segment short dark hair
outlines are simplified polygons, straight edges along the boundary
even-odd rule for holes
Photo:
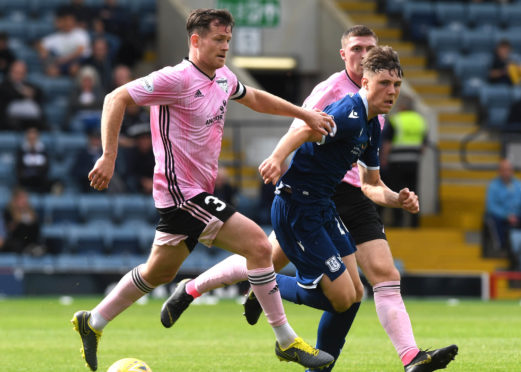
[[[229,26],[233,29],[235,23],[232,14],[226,9],[197,9],[192,11],[188,17],[186,25],[187,32],[189,37],[196,32],[203,36],[210,30],[210,24],[216,19],[219,25]]]
[[[363,69],[364,73],[369,72],[376,73],[382,71],[395,71],[398,77],[403,77],[403,71],[399,59],[398,54],[392,47],[388,46],[378,46],[371,49],[364,58],[362,62]]]
[[[368,27],[364,25],[356,25],[349,28],[342,34],[341,41],[342,41],[350,37],[355,37],[359,36],[360,37],[369,36],[375,38],[376,42],[378,42],[378,38],[376,34],[373,30]]]

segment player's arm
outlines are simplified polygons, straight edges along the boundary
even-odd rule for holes
[[[101,157],[97,160],[93,168],[88,175],[91,187],[97,190],[102,190],[107,188],[113,175],[118,148],[118,137],[125,111],[127,106],[135,104],[126,87],[122,86],[106,95],[102,111],[101,124],[101,134],[103,153]]]
[[[302,120],[313,129],[325,135],[331,132],[334,125],[333,119],[325,113],[315,110],[304,109],[289,102],[281,98],[264,91],[247,86],[246,93],[242,98],[236,101],[243,104],[253,110],[258,112],[276,115],[294,117]]]
[[[275,184],[281,176],[282,170],[282,164],[289,155],[305,142],[317,142],[322,140],[322,134],[305,125],[292,128],[283,136],[270,156],[262,162],[259,167],[259,171],[263,179],[265,184],[270,183]]]
[[[369,169],[359,162],[358,166],[361,184],[361,188],[364,194],[375,203],[382,206],[397,208],[401,208],[411,213],[419,213],[419,204],[417,195],[412,191],[407,188],[402,189],[398,194],[385,185],[381,179],[379,170]]]

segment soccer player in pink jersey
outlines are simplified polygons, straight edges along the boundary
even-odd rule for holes
[[[400,274],[395,265],[382,223],[374,205],[363,193],[357,167],[353,167],[345,176],[337,188],[333,198],[339,215],[355,241],[357,250],[355,254],[357,262],[373,288],[376,311],[381,323],[392,342],[404,366],[405,372],[426,372],[444,368],[451,361],[458,349],[456,345],[430,351],[420,350],[416,344],[410,320],[401,296],[400,285]],[[360,89],[363,71],[362,60],[369,50],[376,46],[378,41],[376,34],[366,26],[358,25],[345,31],[341,39],[340,55],[345,64],[345,69],[332,75],[327,79],[316,86],[302,105],[308,108],[324,109],[328,105],[351,93],[356,93]],[[361,303],[357,302],[343,313],[324,312],[319,325],[316,347],[326,351],[336,358],[339,356],[350,328]],[[204,293],[217,287],[242,280],[240,271],[241,259],[236,256],[231,256],[200,275],[187,284],[194,286],[199,293]],[[250,294],[245,303],[245,314],[249,324],[255,324],[262,310],[256,300],[254,294]],[[273,263],[277,272],[289,263],[272,232],[270,239],[273,246]],[[297,118],[291,126],[297,126],[301,124]],[[333,368],[333,364],[320,371],[328,371]],[[384,120],[380,117],[380,123],[383,128]]]
[[[198,9],[190,14],[187,21],[189,41],[189,58],[172,67],[166,67],[116,89],[105,98],[101,122],[103,153],[89,174],[90,186],[97,190],[107,189],[113,175],[118,145],[118,136],[126,107],[134,104],[150,106],[151,131],[156,164],[154,171],[153,196],[160,218],[150,255],[146,263],[133,269],[123,277],[114,289],[91,311],[77,311],[72,321],[82,340],[82,352],[89,369],[97,370],[97,349],[103,328],[118,315],[144,295],[159,285],[167,283],[174,279],[181,265],[199,241],[208,246],[216,245],[244,257],[246,261],[248,280],[268,319],[277,339],[275,348],[276,354],[281,360],[296,362],[308,368],[321,368],[333,362],[334,358],[329,354],[313,348],[297,336],[287,321],[276,282],[271,256],[271,245],[263,231],[258,225],[212,194],[218,169],[218,161],[228,100],[235,100],[256,111],[299,118],[326,136],[334,124],[333,119],[324,113],[299,107],[266,92],[242,85],[225,65],[234,23],[232,15],[226,10]],[[166,302],[161,313],[161,321],[166,328],[172,326],[177,319]],[[179,301],[189,306],[191,295]],[[188,285],[186,291],[196,294],[193,286]]]

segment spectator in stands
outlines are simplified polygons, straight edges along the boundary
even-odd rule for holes
[[[109,49],[106,38],[95,38],[92,45],[92,55],[83,62],[83,65],[90,66],[94,67],[98,74],[100,81],[101,86],[103,89],[104,93],[109,93],[112,77],[113,64],[109,54]]]
[[[224,167],[219,166],[217,176],[215,182],[214,195],[223,201],[234,206],[238,205],[237,204],[236,199],[238,189],[232,185],[228,172]]]
[[[69,75],[74,76],[78,71],[82,60],[89,57],[91,53],[90,37],[87,31],[78,26],[75,16],[68,11],[56,14],[56,25],[57,31],[44,37],[37,45],[40,56],[46,67],[46,73],[50,76]]]
[[[56,12],[60,14],[66,13],[73,14],[77,22],[77,26],[83,29],[88,30],[91,26],[93,20],[95,16],[96,12],[95,8],[85,4],[85,0],[70,0],[70,3],[62,5],[58,8]]]
[[[403,94],[399,99],[398,108],[398,112],[389,117],[389,124],[385,125],[382,135],[381,163],[382,171],[382,178],[389,187],[394,190],[400,190],[404,188],[409,188],[413,191],[417,192],[418,178],[418,171],[424,144],[426,143],[428,129],[426,120],[415,110],[412,98]],[[402,213],[403,209],[393,208],[394,226],[406,226],[405,220],[405,216],[409,215],[411,219],[409,226],[416,227],[420,224],[418,214]]]
[[[39,256],[46,252],[40,241],[40,225],[37,214],[30,203],[28,194],[23,188],[14,188],[11,199],[4,211],[4,218],[7,231],[7,236],[3,251],[28,254]]]
[[[41,89],[27,81],[27,67],[25,62],[21,60],[17,60],[12,63],[7,76],[0,85],[0,128],[3,130],[23,130],[31,126],[37,127],[44,130],[45,124],[42,105],[44,99],[43,94]]]
[[[74,119],[70,123],[77,126],[72,130],[87,132],[92,129],[100,127],[101,110],[103,105],[104,93],[99,81],[99,77],[97,72],[93,66],[84,66],[78,73],[76,80],[76,84],[72,95],[69,101],[69,116]]]
[[[502,84],[515,85],[521,83],[521,67],[520,62],[515,60],[512,56],[512,47],[510,42],[506,39],[501,39],[496,46],[491,67],[489,71],[489,82],[495,84]]]
[[[72,169],[72,177],[80,192],[91,192],[90,183],[88,179],[88,174],[90,170],[94,165],[96,161],[102,154],[101,137],[99,130],[91,130],[88,134],[88,143],[86,148],[77,153]]]
[[[134,141],[134,146],[126,150],[126,176],[128,189],[133,192],[151,195],[153,187],[153,176],[155,163],[155,159],[153,151],[150,129],[150,125],[147,121],[141,124],[135,125],[130,129],[130,134]]]
[[[15,60],[15,55],[9,47],[8,43],[9,39],[7,32],[0,32],[0,77],[6,76],[10,66]]]
[[[499,244],[499,248],[503,255],[509,255],[510,251],[508,238],[510,229],[521,227],[521,181],[514,176],[514,170],[511,162],[507,159],[502,159],[499,164],[498,171],[498,176],[489,183],[486,196],[485,227],[490,229],[490,233],[493,240],[495,239]]]
[[[50,191],[52,182],[48,179],[48,174],[50,163],[49,155],[43,143],[40,139],[38,128],[28,128],[25,133],[25,137],[17,153],[16,167],[18,184],[30,192],[45,193]]]
[[[112,78],[111,91],[116,88],[121,86],[133,80],[132,72],[131,69],[126,65],[120,64],[115,67],[113,71]]]
[[[134,126],[140,126],[144,123],[149,123],[149,113],[146,109],[141,106],[135,105],[127,107],[122,123],[121,130],[119,138],[119,145],[125,148],[134,146],[133,131]]]
[[[106,32],[118,36],[121,42],[121,46],[118,51],[117,58],[118,63],[132,66],[141,58],[143,49],[142,41],[138,35],[139,26],[135,20],[125,7],[119,5],[117,0],[105,0],[104,5],[99,9],[98,17],[103,22]]]
[[[115,63],[121,45],[121,41],[118,36],[108,32],[105,30],[105,26],[103,22],[100,18],[97,17],[93,19],[92,25],[92,29],[90,30],[91,40],[100,39],[106,40],[108,47],[108,52],[111,62]]]

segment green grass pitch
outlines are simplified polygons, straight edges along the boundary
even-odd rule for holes
[[[303,371],[302,367],[292,363],[281,363],[274,355],[274,334],[263,317],[257,326],[249,326],[242,317],[242,307],[234,301],[222,301],[217,305],[192,305],[171,329],[164,329],[159,320],[160,300],[152,300],[144,305],[134,305],[108,325],[101,340],[98,371],[106,371],[112,362],[125,357],[135,357],[146,361],[155,372],[258,371]],[[441,300],[405,300],[411,318],[418,345],[423,348],[438,348],[455,342],[460,348],[459,354],[446,371],[460,372],[521,371],[521,307],[519,301],[498,301],[494,302],[464,301],[454,304]],[[79,352],[80,340],[69,321],[75,311],[81,309],[91,309],[100,298],[75,298],[71,305],[61,305],[57,298],[29,298],[17,299],[5,298],[0,301],[0,350],[1,370],[17,372],[26,371],[87,371]],[[403,368],[390,342],[379,323],[374,308],[374,303],[368,300],[363,303],[335,370],[365,372],[400,372]],[[314,343],[320,312],[303,306],[298,306],[284,302],[291,325],[307,342]]]

